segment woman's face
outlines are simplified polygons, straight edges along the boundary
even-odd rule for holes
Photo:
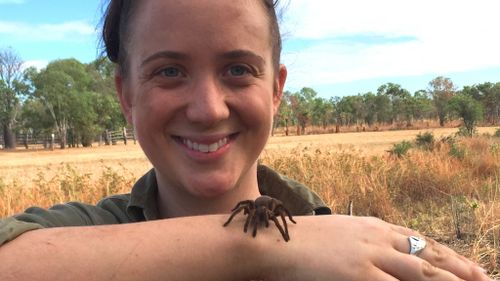
[[[272,123],[272,117],[279,105],[282,88],[286,77],[286,70],[283,66],[277,74],[273,66],[269,22],[261,2],[253,0],[193,0],[187,1],[168,0],[164,1],[144,1],[139,5],[130,27],[130,40],[127,44],[129,68],[126,77],[117,77],[117,87],[124,112],[129,122],[134,125],[139,142],[164,183],[172,188],[182,188],[194,196],[211,197],[218,196],[238,186],[243,186],[248,179],[256,176],[255,163],[269,136]]]

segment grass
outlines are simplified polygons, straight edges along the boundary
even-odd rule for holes
[[[482,265],[496,278],[500,277],[500,148],[500,138],[484,135],[471,138],[434,138],[432,149],[414,147],[405,153],[405,157],[395,157],[381,149],[376,153],[367,153],[355,147],[329,143],[330,139],[319,140],[309,135],[299,144],[286,144],[287,138],[274,139],[262,155],[259,161],[309,186],[322,196],[335,213],[346,214],[349,202],[353,202],[353,214],[361,216],[376,216],[387,221],[413,228],[445,244]],[[110,194],[128,192],[138,176],[151,167],[143,155],[135,158],[76,162],[66,161],[49,165],[31,166],[20,163],[17,167],[3,168],[0,183],[0,218],[19,212],[31,205],[47,207],[57,203],[75,200],[92,203]]]

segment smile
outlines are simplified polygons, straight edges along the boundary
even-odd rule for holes
[[[190,149],[196,151],[206,153],[214,152],[218,150],[222,147],[227,144],[229,138],[225,137],[216,142],[208,144],[203,144],[192,141],[191,140],[182,138],[182,143]]]

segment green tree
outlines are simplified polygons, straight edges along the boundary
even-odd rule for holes
[[[414,101],[413,114],[414,118],[419,120],[435,118],[434,111],[435,113],[434,107],[432,101],[429,97],[427,92],[424,90],[419,90],[414,93],[413,97]]]
[[[273,121],[273,132],[271,133],[275,133],[274,132],[275,127],[280,126],[284,126],[285,128],[285,135],[288,136],[289,134],[289,123],[292,119],[292,112],[290,96],[291,98],[291,92],[289,91],[284,91],[282,95],[280,106],[279,105],[278,111]]]
[[[380,86],[377,90],[377,94],[381,96],[386,96],[389,98],[391,105],[390,110],[390,123],[403,121],[406,121],[407,125],[411,125],[413,102],[414,104],[411,94],[407,90],[403,88],[398,84],[391,83],[387,83]]]
[[[16,149],[16,144],[15,127],[20,110],[21,109],[20,98],[26,90],[26,87],[22,80],[22,68],[23,62],[15,53],[12,49],[8,48],[0,51],[0,125],[2,129],[3,136],[6,149]]]
[[[86,93],[90,87],[92,79],[86,70],[85,65],[74,59],[66,59],[64,60],[57,60],[52,62],[44,69],[39,72],[31,70],[28,76],[33,87],[33,97],[40,100],[48,111],[52,119],[54,127],[60,138],[60,146],[63,150],[67,144],[68,131],[71,127],[72,123],[76,124],[75,120],[80,114],[82,110],[87,110],[88,107],[83,106],[82,100],[86,100]]]
[[[292,110],[292,113],[299,127],[298,134],[305,134],[306,125],[311,122],[312,116],[312,111],[313,101],[317,94],[312,88],[304,87],[298,92],[291,94],[290,98],[290,102]]]
[[[463,121],[465,129],[466,129],[467,135],[472,136],[475,130],[478,121],[482,120],[483,113],[483,109],[481,103],[474,99],[470,94],[460,93],[453,96],[449,101],[448,106],[449,110],[457,114]]]
[[[455,86],[450,78],[447,78],[440,76],[429,82],[429,92],[432,97],[434,105],[436,109],[439,120],[440,126],[444,126],[448,114],[447,107],[448,101],[452,98],[456,90]]]

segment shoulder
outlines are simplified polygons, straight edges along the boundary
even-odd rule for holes
[[[259,187],[261,194],[270,196],[281,200],[288,209],[295,215],[309,215],[313,214],[317,215],[322,214],[331,214],[331,210],[321,198],[321,197],[312,190],[304,185],[279,173],[264,165],[259,165],[257,174]]]

